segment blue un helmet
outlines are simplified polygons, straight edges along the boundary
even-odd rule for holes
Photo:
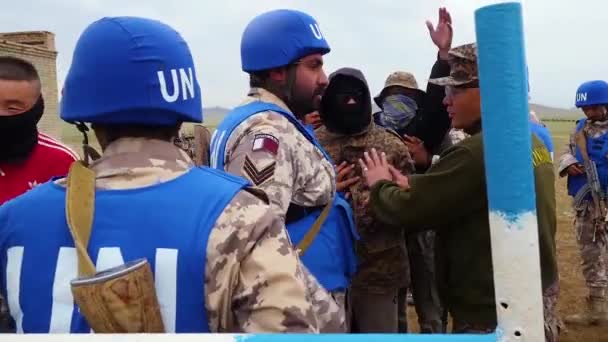
[[[242,36],[241,45],[241,54],[242,70],[246,72],[253,72],[271,69],[288,65],[303,57],[316,53],[326,54],[330,51],[330,47],[323,36],[315,19],[309,15],[299,11],[282,9],[264,13],[254,18],[247,26]]]
[[[575,105],[579,108],[586,106],[599,105],[608,105],[608,83],[604,81],[600,80],[595,80],[586,82],[580,85],[576,93]]]
[[[134,17],[101,18],[87,27],[78,40],[73,56],[72,63],[66,78],[60,108],[61,118],[70,123],[82,122],[114,124],[171,125],[181,122],[202,122],[202,106],[200,90],[192,57],[188,46],[180,34],[169,26],[158,21]]]

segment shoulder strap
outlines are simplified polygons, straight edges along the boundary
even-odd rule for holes
[[[95,173],[83,165],[81,161],[76,161],[71,165],[67,179],[66,210],[66,215],[68,226],[74,241],[78,256],[78,262],[79,276],[91,276],[95,274],[95,267],[87,251],[87,248],[91,233],[94,213],[95,199]]]
[[[329,201],[327,205],[324,208],[319,216],[315,221],[313,225],[304,236],[301,240],[296,247],[296,250],[300,256],[303,256],[314,240],[320,231],[322,226],[326,219],[333,205],[333,201]]]
[[[219,169],[223,169],[226,152],[226,144],[231,134],[237,126],[250,117],[258,113],[266,111],[272,111],[281,114],[286,118],[312,143],[322,152],[327,160],[331,161],[331,159],[314,136],[293,114],[277,105],[271,103],[260,101],[254,101],[250,103],[236,108],[225,116],[225,118],[216,129],[211,140],[211,148],[210,157],[211,167]]]
[[[587,118],[583,118],[583,119],[578,120],[576,126],[576,130],[577,132],[584,128],[585,125],[587,120],[585,119]]]

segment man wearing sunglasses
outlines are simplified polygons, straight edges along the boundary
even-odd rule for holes
[[[436,227],[436,261],[439,292],[453,319],[453,333],[484,333],[494,331],[497,326],[492,264],[489,219],[484,167],[479,81],[477,77],[477,57],[475,44],[468,44],[454,48],[449,52],[450,76],[429,81],[446,87],[445,104],[452,120],[453,127],[462,129],[472,136],[460,143],[447,149],[424,175],[405,176],[387,162],[385,154],[372,150],[361,163],[367,182],[371,188],[370,205],[377,218],[396,227],[401,227],[408,232],[425,227]],[[559,326],[555,311],[558,292],[558,277],[555,250],[556,212],[553,164],[549,153],[543,143],[532,134],[534,168],[545,323],[545,333],[547,341],[557,341]]]

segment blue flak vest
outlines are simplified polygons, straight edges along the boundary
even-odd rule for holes
[[[105,269],[140,258],[146,258],[155,276],[156,290],[166,331],[182,333],[209,332],[204,292],[206,252],[209,235],[217,219],[237,193],[249,184],[245,180],[206,168],[193,168],[183,175],[167,182],[141,188],[124,190],[97,190],[93,226],[88,251],[98,270]],[[51,182],[47,182],[0,207],[0,288],[8,303],[18,332],[33,333],[87,333],[91,330],[74,303],[70,290],[70,281],[77,277],[77,259],[73,241],[65,217],[65,188]]]
[[[358,239],[350,205],[341,196],[336,195],[330,212],[319,232],[308,249],[301,257],[304,264],[326,290],[331,291],[343,291],[348,288],[350,281],[356,270],[357,262],[354,247],[354,240]],[[255,114],[266,111],[271,111],[281,114],[291,122],[306,138],[322,152],[327,160],[331,162],[331,159],[314,136],[312,130],[308,129],[292,114],[274,104],[260,101],[256,101],[236,108],[227,114],[214,133],[211,141],[210,166],[221,170],[225,169],[226,144],[233,131],[244,121]],[[301,219],[287,225],[288,234],[294,246],[300,242],[323,210],[312,210],[308,215]]]
[[[606,192],[608,185],[608,133],[596,138],[591,137],[587,137],[587,148],[590,160],[595,161],[600,184],[602,189]],[[581,175],[575,176],[568,176],[568,194],[574,197],[578,192],[587,182],[587,178],[585,174]],[[583,165],[583,159],[579,148],[576,146],[575,158]],[[577,134],[584,126],[587,119],[582,119],[577,123],[576,130]],[[589,194],[587,199],[592,199]]]

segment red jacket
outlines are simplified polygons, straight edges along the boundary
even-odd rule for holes
[[[0,162],[0,205],[7,201],[24,193],[35,186],[46,182],[53,177],[67,175],[71,163],[79,158],[77,154],[65,145],[50,137],[39,132],[38,137],[38,142],[29,158],[21,163],[12,163]]]

